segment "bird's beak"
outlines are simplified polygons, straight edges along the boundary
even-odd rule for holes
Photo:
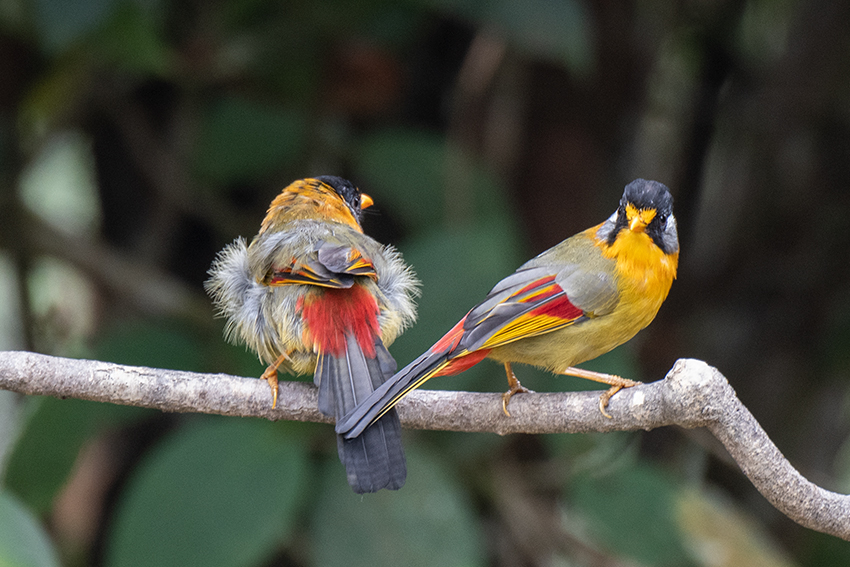
[[[654,209],[645,209],[637,210],[635,209],[629,216],[630,219],[629,224],[629,229],[634,232],[643,232],[649,224],[650,224],[658,212]]]
[[[368,195],[364,193],[362,194],[361,195],[361,201],[360,205],[361,209],[365,209],[373,205],[374,203],[373,199]]]
[[[646,227],[646,225],[639,214],[632,218],[629,227],[630,230],[634,232],[640,231],[641,233]]]

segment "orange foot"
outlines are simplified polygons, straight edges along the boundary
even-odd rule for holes
[[[569,367],[560,374],[578,377],[610,385],[611,387],[600,396],[599,401],[599,409],[603,416],[610,419],[613,417],[606,411],[608,403],[612,396],[622,389],[642,384],[641,382],[626,379],[618,376],[586,370],[574,367]]]
[[[267,381],[271,389],[273,400],[272,409],[275,409],[278,397],[279,389],[277,371],[277,367],[273,365],[267,368],[260,378],[261,379]]]
[[[283,353],[277,358],[273,364],[269,365],[260,378],[261,379],[267,381],[271,389],[273,400],[272,409],[275,409],[277,404],[279,389],[278,378],[277,374],[278,368],[284,361],[292,361],[288,353]]]
[[[502,394],[502,408],[505,415],[511,418],[511,415],[507,408],[509,401],[514,394],[521,393],[533,393],[533,391],[522,386],[521,384],[512,371],[510,363],[505,363],[505,368],[509,386],[509,390]]]

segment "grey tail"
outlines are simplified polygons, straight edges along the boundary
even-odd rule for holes
[[[397,413],[393,407],[398,401],[433,375],[436,371],[448,358],[447,353],[436,353],[429,350],[420,356],[377,388],[354,408],[342,417],[337,419],[336,432],[341,435],[347,440],[355,440],[370,430],[370,426],[373,422],[377,424],[388,415]]]
[[[389,377],[393,375],[397,364],[378,338],[375,345],[376,356],[368,359],[353,336],[346,334],[346,349],[344,355],[337,357],[327,354],[320,356],[313,380],[319,385],[319,410],[324,414],[339,420],[365,399]],[[401,441],[401,428],[396,410],[388,412],[363,434],[355,439],[346,439],[341,435],[337,436],[339,457],[345,467],[349,484],[356,494],[375,492],[383,488],[397,490],[403,486],[406,478],[406,462]]]

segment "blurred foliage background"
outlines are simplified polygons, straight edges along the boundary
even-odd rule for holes
[[[270,200],[291,180],[324,173],[349,177],[375,198],[377,213],[367,216],[366,232],[399,248],[424,281],[419,323],[390,349],[402,365],[427,348],[497,281],[533,255],[611,214],[625,184],[638,176],[660,180],[673,188],[682,244],[680,276],[656,321],[633,341],[587,366],[643,380],[660,379],[678,357],[702,358],[722,371],[786,456],[810,479],[832,490],[850,491],[850,261],[850,3],[827,0],[662,1],[514,0],[213,0],[1,0],[0,7],[0,347],[150,366],[257,376],[263,369],[245,349],[226,345],[201,285],[215,253],[238,235],[253,236]],[[399,492],[356,497],[347,487],[330,426],[180,415],[70,400],[26,398],[0,391],[0,565],[411,566],[829,566],[850,564],[850,543],[801,528],[769,506],[707,432],[676,429],[605,435],[508,436],[406,431],[409,483]],[[458,377],[433,380],[429,387],[503,392],[506,386],[501,368],[488,362]],[[524,384],[538,391],[590,388],[584,381],[517,369]]]

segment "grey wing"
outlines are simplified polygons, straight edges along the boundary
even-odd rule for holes
[[[560,267],[556,274],[547,266],[524,266],[497,284],[483,301],[469,312],[464,321],[464,335],[459,343],[463,348],[472,351],[481,348],[492,348],[520,338],[551,332],[562,327],[579,323],[585,319],[607,314],[615,308],[618,302],[618,296],[615,278],[607,271],[586,271],[576,263]]]
[[[371,259],[367,258],[354,246],[316,238],[310,245],[303,247],[310,251],[306,254],[302,253],[287,252],[303,249],[280,238],[274,249],[274,253],[266,256],[256,255],[260,258],[270,258],[258,270],[256,276],[264,285],[275,286],[293,284],[301,284],[337,288],[350,288],[358,275],[377,279],[377,274]]]

